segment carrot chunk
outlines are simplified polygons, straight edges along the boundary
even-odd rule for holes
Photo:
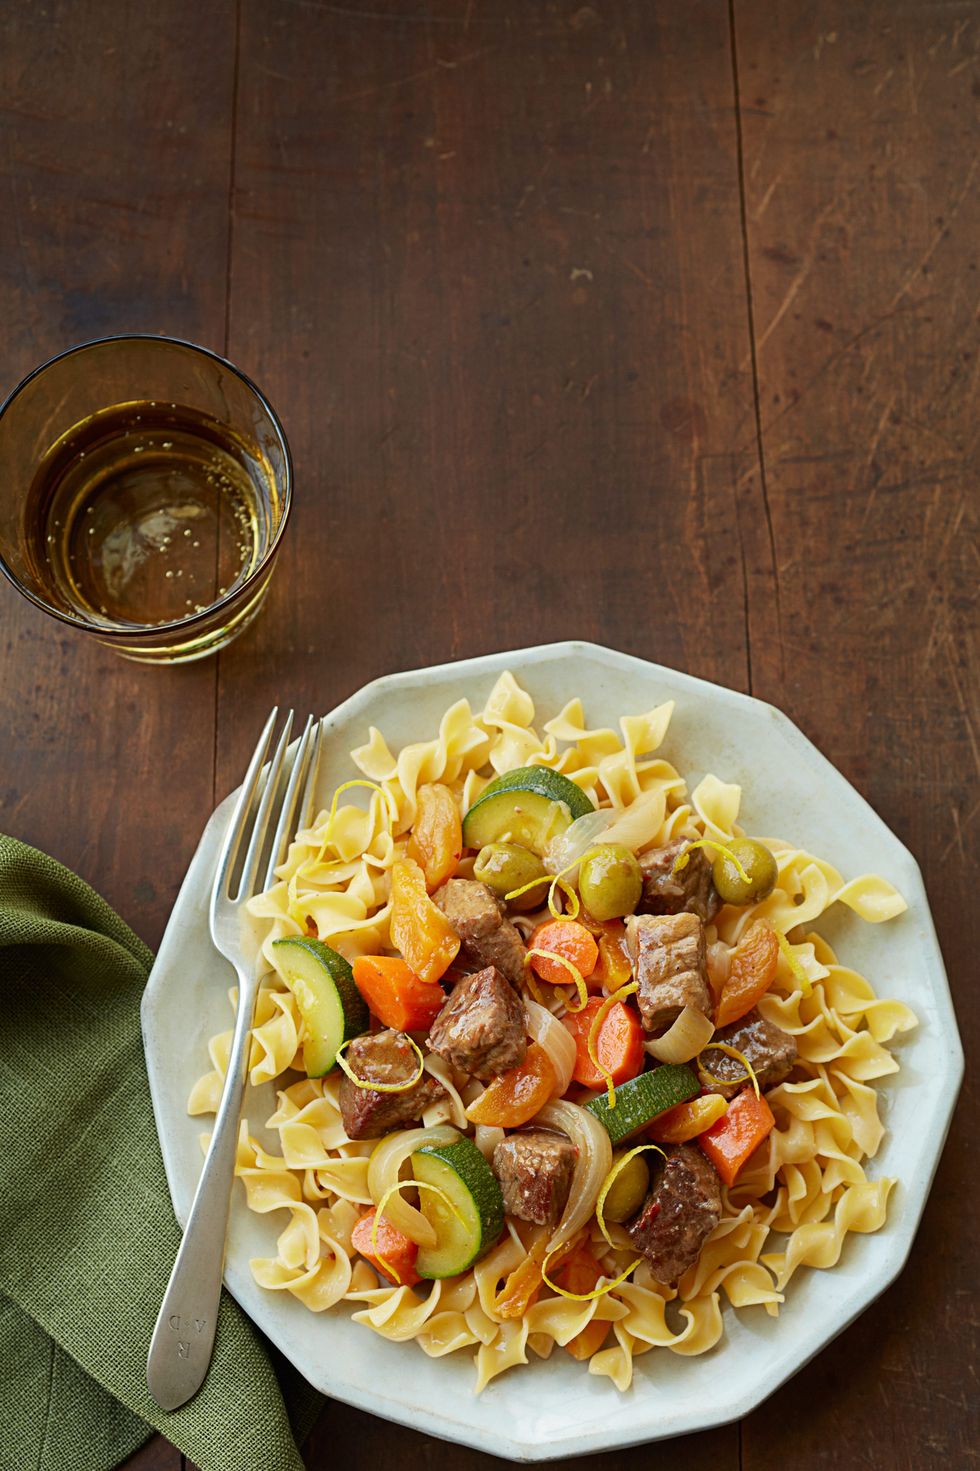
[[[598,961],[599,949],[593,936],[585,926],[573,920],[549,920],[540,925],[533,931],[529,941],[529,948],[549,952],[572,964],[584,979],[591,975]],[[556,960],[541,955],[532,957],[531,964],[537,976],[551,984],[568,985],[570,977],[568,970]]]
[[[597,1068],[588,1050],[590,1031],[597,1014],[604,1003],[604,997],[593,997],[581,1011],[567,1014],[562,1020],[574,1039],[576,1047],[576,1061],[573,1073],[574,1080],[588,1088],[600,1088],[606,1085],[608,1079],[601,1069],[605,1067],[615,1086],[636,1076],[644,1067],[643,1033],[638,1013],[622,1002],[615,1002],[610,1008],[599,1030],[595,1051],[602,1068]]]
[[[383,1216],[379,1217],[376,1235],[376,1254],[372,1242],[374,1223],[377,1213],[376,1209],[371,1209],[361,1216],[352,1233],[352,1246],[387,1280],[397,1285],[413,1286],[421,1280],[415,1269],[419,1247]]]
[[[734,1184],[741,1170],[754,1151],[768,1136],[774,1126],[775,1120],[769,1105],[764,1096],[757,1098],[752,1088],[745,1088],[729,1103],[727,1111],[713,1126],[697,1138],[697,1143],[714,1166],[724,1183],[729,1187]]]
[[[356,986],[370,1010],[385,1026],[401,1031],[428,1031],[445,1002],[445,994],[438,984],[422,981],[402,958],[386,956],[361,956],[354,960],[352,968]]]

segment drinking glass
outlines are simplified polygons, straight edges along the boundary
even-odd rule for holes
[[[93,636],[125,657],[148,663],[180,663],[206,657],[230,642],[253,621],[266,594],[291,504],[293,469],[282,425],[260,390],[232,364],[202,347],[172,338],[132,335],[102,339],[72,348],[39,367],[0,405],[0,568],[23,595],[46,613]]]

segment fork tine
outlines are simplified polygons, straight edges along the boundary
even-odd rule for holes
[[[313,717],[309,716],[297,748],[286,788],[261,891],[266,892],[276,882],[275,871],[282,860],[287,841],[293,834],[293,821],[300,787],[304,781],[309,763]]]
[[[278,714],[278,707],[273,707],[257,744],[241,787],[223,842],[212,892],[212,912],[214,903],[219,897],[227,897],[230,878],[240,847],[259,776],[265,760],[269,744]]]
[[[322,750],[323,722],[321,717],[316,721],[311,748],[308,774],[298,814],[297,829],[308,827],[314,815],[313,809]]]
[[[253,893],[260,857],[268,832],[272,808],[276,798],[285,757],[290,741],[294,716],[290,709],[270,762],[244,862],[236,902],[246,899]]]

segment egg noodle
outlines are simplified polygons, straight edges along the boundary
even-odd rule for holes
[[[521,766],[542,765],[566,774],[600,807],[629,810],[630,844],[637,851],[684,837],[725,845],[738,835],[739,787],[708,775],[691,792],[675,767],[656,755],[667,733],[674,703],[619,720],[619,730],[586,727],[581,700],[573,699],[538,731],[531,696],[506,672],[478,715],[461,699],[444,713],[436,738],[392,752],[379,729],[350,754],[364,784],[294,838],[274,886],[249,904],[249,923],[271,973],[260,993],[253,1030],[250,1082],[278,1081],[278,1106],[267,1123],[279,1139],[279,1154],[267,1153],[242,1121],[236,1168],[250,1209],[285,1222],[272,1255],[250,1262],[255,1281],[269,1291],[286,1291],[315,1313],[349,1302],[355,1319],[391,1341],[413,1340],[431,1357],[468,1349],[475,1358],[477,1391],[505,1370],[573,1342],[594,1319],[611,1327],[587,1368],[625,1391],[631,1385],[634,1359],[656,1347],[691,1356],[708,1351],[723,1335],[722,1301],[775,1315],[797,1270],[835,1266],[848,1232],[873,1233],[883,1225],[893,1180],[865,1174],[883,1138],[875,1083],[898,1068],[886,1044],[916,1025],[914,1013],[898,1000],[878,999],[868,981],[839,962],[827,943],[809,927],[835,902],[871,923],[888,920],[907,906],[886,879],[867,874],[846,882],[831,865],[786,842],[765,838],[777,862],[777,885],[764,901],[736,909],[727,905],[707,932],[712,951],[730,952],[753,921],[764,917],[782,938],[775,983],[759,1004],[761,1015],[793,1035],[799,1051],[793,1080],[767,1092],[776,1126],[733,1188],[722,1188],[723,1216],[692,1267],[670,1288],[655,1281],[645,1260],[611,1289],[582,1301],[544,1289],[518,1317],[504,1315],[497,1306],[503,1282],[531,1257],[537,1264],[578,1233],[612,1282],[636,1260],[626,1235],[613,1229],[611,1246],[595,1218],[596,1196],[607,1171],[592,1114],[565,1100],[545,1107],[579,1148],[571,1194],[555,1233],[509,1217],[501,1240],[464,1275],[413,1287],[389,1285],[352,1246],[352,1232],[365,1210],[387,1198],[385,1217],[414,1239],[431,1226],[396,1187],[401,1169],[415,1149],[474,1132],[464,1110],[482,1088],[431,1054],[424,1066],[447,1090],[423,1115],[422,1127],[398,1130],[381,1141],[349,1141],[338,1104],[340,1072],[312,1080],[303,1075],[303,1024],[293,996],[274,973],[272,943],[279,938],[314,932],[349,959],[389,949],[389,869],[405,852],[421,783],[444,783],[464,813],[492,777]],[[536,987],[528,1021],[567,1083],[571,1060],[547,1020],[574,991]],[[210,1041],[211,1071],[194,1086],[187,1107],[194,1116],[216,1112],[232,1037],[230,1029]],[[502,1131],[478,1125],[475,1143],[489,1155]],[[549,912],[516,916],[523,932]]]

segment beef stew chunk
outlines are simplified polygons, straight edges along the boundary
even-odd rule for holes
[[[695,1144],[684,1144],[672,1151],[638,1214],[626,1227],[633,1244],[647,1258],[656,1281],[672,1285],[697,1259],[705,1241],[720,1220],[722,1211],[720,1180],[714,1168]]]
[[[523,1001],[494,965],[459,980],[431,1028],[428,1041],[430,1049],[446,1059],[453,1067],[487,1082],[523,1061],[526,1054],[526,1014]]]
[[[356,1086],[345,1074],[340,1082],[339,1101],[345,1130],[351,1140],[379,1138],[392,1130],[418,1121],[427,1107],[446,1093],[439,1081],[426,1074],[411,1088],[398,1092],[384,1092]],[[353,1072],[365,1081],[388,1085],[406,1082],[418,1072],[418,1058],[405,1034],[390,1029],[376,1033],[367,1033],[354,1039],[346,1050],[345,1057]]]
[[[639,855],[643,886],[638,912],[658,914],[694,913],[704,923],[711,922],[721,906],[721,900],[714,887],[711,858],[704,849],[691,849],[686,865],[677,873],[673,872],[674,863],[688,843],[683,839]]]
[[[727,1044],[743,1054],[755,1072],[761,1090],[776,1087],[788,1077],[797,1059],[797,1045],[792,1035],[762,1017],[755,1008],[740,1019],[715,1033],[713,1041]],[[705,1055],[706,1069],[711,1075],[711,1082],[702,1073],[702,1082],[728,1099],[733,1098],[745,1083],[744,1069],[738,1060],[718,1051],[708,1051]],[[727,1078],[738,1080],[724,1086],[713,1080]]]
[[[459,937],[466,955],[480,967],[495,966],[514,987],[519,987],[523,973],[526,948],[519,932],[510,920],[506,918],[504,907],[488,886],[476,880],[451,879],[433,895],[434,901],[440,908]]]
[[[544,1226],[556,1226],[567,1200],[573,1175],[576,1153],[574,1146],[564,1135],[546,1130],[534,1129],[509,1135],[496,1146],[493,1156],[493,1169],[500,1183],[506,1212],[521,1219]]]
[[[706,949],[704,930],[700,919],[694,913],[685,911],[677,914],[632,916],[627,923],[627,943],[638,986],[637,1000],[645,1031],[658,1036],[673,1022],[685,1006],[690,1005],[710,1018],[712,1011],[712,1000],[707,978]]]

